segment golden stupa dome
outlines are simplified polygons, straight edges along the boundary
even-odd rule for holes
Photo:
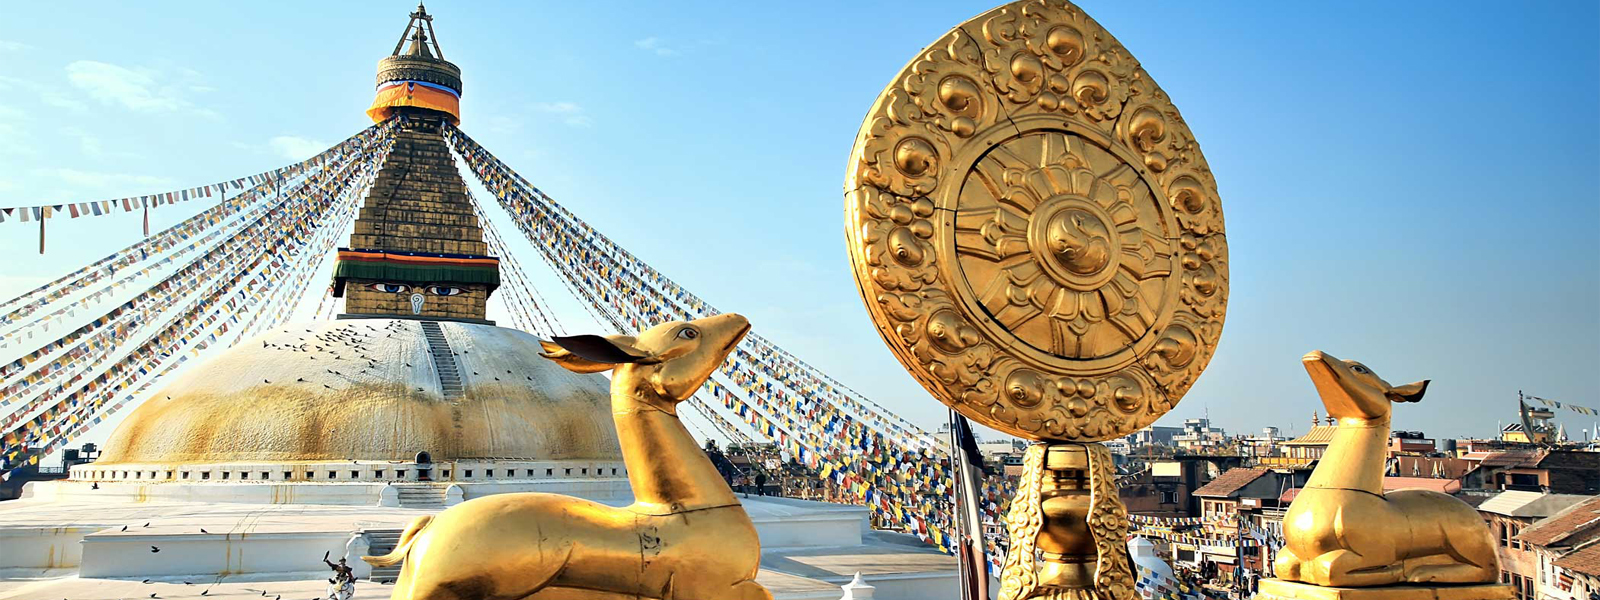
[[[288,326],[244,342],[191,369],[146,400],[117,427],[105,445],[99,465],[319,461],[406,461],[425,451],[435,460],[620,460],[620,449],[610,416],[608,382],[603,376],[574,374],[541,357],[537,337],[518,330],[462,322],[367,318]]]

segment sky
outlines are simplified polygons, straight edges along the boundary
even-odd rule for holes
[[[1209,3],[1084,1],[1080,4],[1128,48],[1180,108],[1216,174],[1227,222],[1231,283],[1226,327],[1211,367],[1161,425],[1203,415],[1234,432],[1273,426],[1302,434],[1321,405],[1298,359],[1313,348],[1365,363],[1394,383],[1433,379],[1424,402],[1396,409],[1394,426],[1445,438],[1493,435],[1498,424],[1515,419],[1517,392],[1600,408],[1600,32],[1600,3]],[[434,2],[429,5],[445,56],[463,69],[462,129],[576,214],[718,308],[745,314],[761,334],[896,412],[932,430],[947,414],[891,356],[870,322],[852,279],[843,234],[842,180],[854,136],[874,98],[919,48],[991,4],[950,2],[669,3]],[[303,159],[366,127],[376,61],[391,51],[413,3],[287,1],[271,3],[157,2],[8,3],[0,33],[0,207],[108,199],[196,186],[263,171]],[[137,241],[138,216],[49,221],[47,254],[38,256],[36,223],[0,223],[0,298],[14,296]],[[511,244],[568,330],[601,331],[522,240]],[[152,229],[170,226],[206,207],[195,203],[152,210]],[[1594,418],[1562,411],[1560,418],[1575,438]]]

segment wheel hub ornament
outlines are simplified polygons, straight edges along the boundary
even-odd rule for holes
[[[1119,42],[1077,7],[1059,0],[1025,0],[1000,7],[967,21],[934,42],[906,66],[877,99],[856,138],[845,185],[848,242],[857,281],[872,317],[895,355],[934,396],[974,420],[1009,434],[1040,441],[1098,441],[1125,435],[1149,424],[1177,404],[1209,362],[1222,329],[1227,293],[1227,254],[1222,213],[1212,174],[1190,130],[1166,95]]]

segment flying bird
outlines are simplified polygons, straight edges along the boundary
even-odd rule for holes
[[[208,533],[204,528],[200,528],[199,532],[200,531],[202,533]]]
[[[161,552],[159,548],[153,545],[151,547],[151,551],[152,553],[156,553]]]
[[[128,528],[129,527],[125,525],[119,530],[125,532]]]

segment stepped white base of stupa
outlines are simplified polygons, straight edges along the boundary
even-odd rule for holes
[[[297,600],[321,596],[328,572],[321,562],[323,555],[345,556],[355,534],[401,530],[415,517],[444,509],[314,504],[173,501],[174,493],[146,499],[101,486],[104,497],[89,496],[72,481],[37,485],[30,497],[0,503],[0,600],[31,598],[113,599],[118,598],[192,598],[262,597],[261,591]],[[759,580],[781,600],[837,600],[842,586],[858,571],[874,587],[877,600],[958,598],[956,561],[907,535],[873,531],[866,526],[867,510],[862,507],[770,497],[741,499],[757,528],[764,549]],[[387,598],[393,587],[376,580],[359,583],[357,598]],[[593,499],[620,507],[632,501],[625,493]],[[307,490],[294,496],[326,493]]]

